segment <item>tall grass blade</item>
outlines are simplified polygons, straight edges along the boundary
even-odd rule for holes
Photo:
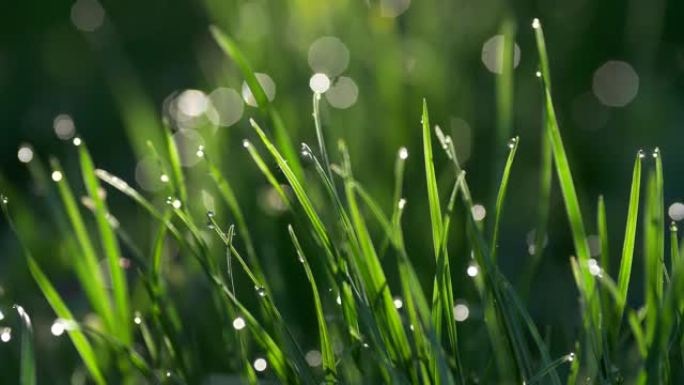
[[[496,262],[496,257],[498,246],[498,238],[500,221],[503,210],[503,206],[505,198],[512,166],[515,158],[519,141],[519,138],[516,136],[509,141],[508,146],[510,150],[503,172],[497,196],[494,221],[491,244],[491,252],[493,261]]]
[[[324,312],[315,279],[312,271],[301,246],[291,225],[288,225],[288,230],[291,238],[296,250],[299,259],[303,266],[313,294],[320,339],[323,369],[325,374],[325,382],[329,384],[335,382],[337,375],[334,351],[329,335]]]
[[[117,321],[116,325],[117,336],[125,343],[131,343],[130,322],[130,316],[128,298],[128,286],[124,272],[120,263],[121,253],[115,233],[110,224],[108,219],[110,215],[106,204],[100,194],[101,189],[98,179],[95,174],[95,169],[91,157],[84,143],[79,148],[80,160],[84,183],[90,197],[94,203],[96,221],[101,238],[103,248],[105,252],[111,277],[112,288],[114,294],[115,312]]]
[[[57,160],[51,159],[53,174],[62,176],[56,183],[60,197],[80,249],[80,256],[74,259],[75,270],[92,307],[103,320],[108,330],[113,332],[115,328],[114,319],[110,298],[105,288],[104,278],[99,267],[98,258],[87,228],[65,174]]]
[[[636,157],[633,170],[626,226],[618,279],[618,299],[616,303],[616,325],[613,333],[613,337],[617,336],[619,325],[622,319],[627,298],[633,262],[634,250],[638,217],[638,211],[640,198],[641,180],[641,161],[644,155],[642,151],[639,151]]]
[[[20,385],[35,385],[37,381],[36,374],[36,364],[33,337],[33,330],[31,320],[24,308],[18,305],[14,305],[14,309],[16,310],[21,322],[21,338],[20,371],[20,376],[19,381]]]
[[[456,326],[452,319],[452,313],[454,306],[451,278],[449,257],[446,246],[446,239],[438,189],[434,166],[432,144],[432,136],[426,99],[423,99],[423,106],[421,122],[422,126],[423,148],[428,200],[435,258],[437,262],[436,274],[434,284],[432,316],[433,326],[438,339],[441,335],[442,325],[446,321],[448,335],[451,349],[455,356],[458,357],[458,347]],[[460,360],[456,359],[457,371],[462,372]]]

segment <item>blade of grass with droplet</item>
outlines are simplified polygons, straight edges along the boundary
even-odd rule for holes
[[[178,195],[181,202],[186,203],[188,198],[184,175],[182,169],[179,152],[176,143],[173,138],[169,127],[164,127],[164,136],[167,153],[168,153],[170,166],[172,171],[175,190]]]
[[[433,327],[438,338],[441,337],[442,323],[446,322],[450,345],[455,357],[458,357],[458,347],[456,326],[452,320],[453,298],[449,257],[446,246],[446,241],[441,207],[434,166],[431,131],[427,103],[423,98],[422,109],[422,129],[423,147],[429,209],[430,213],[434,252],[437,263],[437,271],[434,281],[433,304]],[[460,362],[457,358],[457,371],[462,372]]]
[[[244,146],[248,151],[253,160],[259,169],[266,178],[269,183],[274,189],[283,202],[288,208],[291,207],[291,203],[287,195],[284,191],[282,187],[276,178],[270,170],[257,150],[253,147],[251,143],[245,140]]]
[[[509,180],[511,170],[515,157],[518,145],[519,139],[516,135],[509,143],[510,150],[501,179],[497,196],[494,221],[491,244],[490,243],[491,254],[494,262],[496,262],[496,257],[498,246],[498,241],[499,225]]]
[[[287,179],[294,193],[306,214],[321,245],[326,250],[326,255],[329,259],[328,263],[332,266],[337,265],[333,259],[333,251],[327,231],[313,205],[300,180],[290,166],[290,164],[280,153],[266,135],[259,125],[251,118],[250,123],[267,149],[271,154]]]
[[[293,145],[280,116],[269,100],[250,65],[246,57],[234,41],[217,27],[213,25],[209,29],[214,39],[226,55],[233,59],[240,70],[260,109],[269,116],[273,125],[276,140],[289,164],[295,175],[301,177],[303,174],[298,154]]]
[[[680,249],[678,235],[678,228],[675,222],[673,221],[670,226],[670,252],[671,270],[673,273],[677,271],[678,267],[681,262],[680,257]]]
[[[381,325],[380,329],[392,355],[394,360],[405,365],[410,361],[410,347],[398,313],[387,285],[387,281],[372,241],[365,221],[358,206],[349,157],[346,147],[342,141],[339,145],[342,154],[345,176],[345,191],[351,219],[358,240],[361,248],[362,257],[358,264],[363,266],[362,273],[364,273],[363,280],[372,303],[378,302],[378,306],[372,308],[379,313]],[[411,366],[409,369],[413,377],[418,377]]]
[[[589,258],[589,253],[584,225],[577,195],[564,146],[562,141],[551,94],[550,75],[543,31],[539,20],[535,19],[533,23],[537,46],[539,53],[544,83],[544,92],[545,106],[547,117],[547,128],[549,131],[554,162],[571,227],[575,249],[578,257],[581,264],[586,262]]]
[[[481,230],[477,225],[472,215],[466,215],[466,233],[476,259],[480,267],[482,276],[487,284],[481,286],[488,291],[493,301],[483,296],[484,305],[496,306],[495,312],[490,308],[491,317],[501,324],[501,330],[505,330],[505,337],[511,341],[499,345],[496,341],[505,341],[499,337],[492,340],[497,353],[503,352],[512,347],[513,354],[501,354],[505,358],[513,356],[518,364],[518,369],[523,380],[530,377],[533,373],[530,366],[531,358],[521,329],[514,316],[516,312],[521,313],[525,326],[530,333],[534,334],[536,327],[529,317],[523,317],[528,314],[523,307],[516,309],[510,306],[509,302],[503,298],[501,283],[505,278],[500,274],[490,258],[488,248]],[[436,127],[437,135],[447,156],[452,162],[457,179],[463,173],[458,160],[453,142],[449,136],[445,135]],[[465,177],[461,185],[461,199],[467,212],[473,209],[473,201]],[[490,332],[498,333],[499,326],[493,322],[486,322],[487,327],[491,327]],[[512,375],[512,370],[501,372],[502,376]],[[545,359],[541,365],[546,365],[550,362]],[[515,297],[515,293],[509,294]]]
[[[81,256],[74,258],[75,270],[92,307],[103,320],[109,331],[115,331],[114,318],[110,298],[106,290],[105,280],[99,267],[97,254],[93,245],[84,220],[79,210],[78,206],[65,174],[56,158],[51,160],[53,173],[58,173],[63,176],[56,183],[60,197],[79,247]]]
[[[333,348],[329,335],[324,312],[315,279],[302,248],[291,225],[288,225],[288,230],[298,256],[304,267],[307,278],[311,286],[316,312],[322,356],[322,361],[325,378],[326,383],[332,383],[336,382],[337,373]]]
[[[610,271],[609,242],[606,213],[605,203],[603,195],[600,195],[598,199],[597,210],[597,225],[598,233],[600,241],[601,252],[600,257],[600,265],[602,269],[606,271]]]
[[[599,194],[597,206],[597,226],[600,243],[600,260],[599,265],[602,271],[606,272],[607,275],[610,270],[609,241],[605,204],[603,196]],[[614,323],[614,318],[613,305],[609,299],[610,298],[604,287],[600,287],[599,290],[601,297],[601,303],[603,319],[606,326],[610,328],[619,328]]]
[[[31,256],[28,254],[26,255],[30,272],[50,305],[60,319],[68,321],[74,320],[73,316],[64,302],[39,266]],[[67,330],[68,335],[83,361],[90,374],[95,382],[100,385],[105,385],[106,382],[98,366],[98,360],[92,347],[81,331],[77,330]],[[28,253],[28,249],[24,252]]]
[[[664,228],[665,224],[664,219],[662,164],[659,152],[657,148],[654,152],[655,168],[649,175],[646,192],[644,229],[645,265],[644,287],[645,291],[646,323],[646,336],[649,346],[653,340],[658,323],[659,314],[662,310],[662,302],[664,286]]]
[[[70,321],[74,320],[74,317],[52,284],[34,259],[29,249],[14,225],[12,218],[9,213],[6,201],[0,204],[3,213],[10,227],[17,237],[26,259],[30,274],[39,287],[44,296],[58,317],[63,320]],[[81,331],[77,330],[67,330],[68,334],[94,381],[99,385],[106,385],[106,382],[99,368],[97,357],[94,352],[90,344]]]
[[[19,385],[36,385],[36,367],[33,337],[33,332],[31,320],[27,312],[20,305],[14,305],[14,309],[16,310],[21,322],[21,337],[20,370]]]
[[[102,247],[105,252],[111,277],[112,288],[114,295],[115,311],[117,322],[116,326],[117,336],[125,343],[131,343],[130,318],[128,292],[128,286],[124,272],[120,262],[121,254],[116,235],[108,220],[109,212],[106,204],[100,194],[100,185],[98,179],[95,174],[95,170],[92,159],[85,145],[84,143],[79,148],[80,161],[84,184],[94,204],[96,222],[101,239]]]
[[[633,262],[634,250],[637,226],[641,184],[641,166],[642,152],[640,151],[636,157],[633,169],[628,210],[624,240],[618,276],[618,299],[616,302],[616,324],[613,330],[613,338],[615,341],[619,330],[619,326],[623,317],[624,310],[627,298]]]

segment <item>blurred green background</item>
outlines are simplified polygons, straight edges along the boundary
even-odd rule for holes
[[[18,158],[18,148],[29,144],[34,161],[45,161],[51,154],[61,159],[72,182],[79,181],[71,137],[76,134],[86,140],[97,164],[163,201],[158,171],[146,156],[145,140],[157,141],[165,118],[191,156],[202,142],[236,188],[277,300],[306,342],[316,343],[308,331],[315,327],[308,289],[295,261],[285,229],[288,220],[241,144],[242,138],[252,138],[248,117],[267,122],[257,109],[241,101],[243,79],[233,62],[221,53],[207,30],[214,23],[231,35],[244,50],[256,72],[267,74],[274,84],[274,105],[280,110],[293,142],[315,144],[309,81],[314,72],[326,72],[333,84],[322,100],[323,122],[333,162],[338,160],[335,143],[339,137],[348,142],[356,175],[389,211],[395,154],[404,145],[410,152],[405,189],[408,206],[404,221],[408,249],[428,288],[433,268],[419,124],[421,98],[428,99],[432,121],[454,136],[477,202],[493,212],[492,199],[502,165],[497,156],[506,145],[497,139],[496,70],[500,27],[507,17],[517,23],[513,131],[521,140],[503,220],[499,257],[505,273],[515,281],[529,257],[526,237],[535,225],[538,183],[541,94],[536,72],[538,60],[530,23],[537,16],[545,26],[557,112],[585,214],[593,219],[598,195],[605,195],[614,261],[622,241],[631,168],[636,150],[660,147],[665,164],[665,206],[682,199],[684,160],[680,155],[684,117],[684,2],[659,0],[581,0],[493,1],[433,0],[149,1],[17,1],[3,8],[0,39],[0,167],[2,189],[13,199],[30,206],[42,221],[22,221],[35,230],[36,255],[80,317],[88,311],[69,268],[69,258],[45,210],[45,193],[31,182],[30,174]],[[568,263],[572,248],[562,201],[555,184],[551,204],[549,243],[528,304],[541,329],[551,331],[554,351],[570,351],[578,325],[577,298]],[[34,318],[41,372],[64,384],[79,361],[67,339],[49,334],[53,316],[31,279],[13,236],[3,222],[0,228],[0,303],[5,314],[12,303],[21,303]],[[194,281],[193,268],[179,258],[168,270],[200,346],[207,346],[207,372],[227,372],[221,357],[212,357],[211,333],[201,331],[217,319],[203,315],[203,283]],[[148,250],[154,225],[132,203],[110,191],[111,210],[143,250]],[[208,189],[206,170],[188,164],[194,209],[199,217],[212,205],[227,224],[224,208]],[[464,302],[476,301],[472,285],[465,275],[468,256],[453,238],[455,295]],[[17,364],[17,346],[0,343],[0,383],[13,383]],[[482,316],[473,302],[470,320],[461,326],[481,334]],[[448,192],[449,171],[444,166],[442,194]],[[641,304],[640,290],[632,290],[632,305]],[[145,299],[140,294],[134,304],[144,308]],[[596,225],[587,223],[590,233],[596,233]],[[446,164],[446,157],[437,157],[437,164]]]

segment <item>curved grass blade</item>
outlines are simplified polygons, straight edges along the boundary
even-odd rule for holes
[[[34,259],[25,242],[18,233],[8,210],[6,198],[3,196],[0,204],[2,211],[12,230],[16,235],[23,251],[28,265],[29,271],[46,299],[58,317],[64,320],[70,321],[74,320],[74,317],[52,284]],[[99,385],[106,385],[106,382],[99,368],[97,357],[94,352],[90,344],[83,334],[83,333],[77,330],[68,330],[68,334],[94,381]]]
[[[633,262],[635,240],[637,226],[641,184],[641,160],[644,156],[642,151],[639,151],[636,157],[633,170],[628,210],[624,240],[620,265],[620,269],[618,275],[618,298],[616,302],[616,323],[613,335],[614,341],[618,333],[619,329],[619,325],[622,319],[627,298]]]
[[[222,50],[231,58],[233,59],[242,73],[249,88],[262,112],[266,113],[270,118],[274,128],[274,132],[276,140],[295,175],[299,177],[303,175],[302,168],[298,156],[280,116],[268,99],[263,89],[249,63],[247,59],[238,46],[230,37],[225,34],[216,26],[212,25],[209,29],[214,39]]]
[[[36,367],[33,337],[33,330],[31,320],[24,308],[18,305],[13,305],[20,319],[22,331],[21,336],[21,348],[20,371],[20,376],[19,381],[20,385],[35,385],[37,381],[36,376]]]
[[[71,189],[66,176],[59,163],[56,159],[51,159],[53,174],[62,176],[56,182],[60,197],[80,249],[80,256],[74,259],[75,270],[92,307],[103,320],[108,330],[114,332],[115,328],[114,321],[114,316],[109,295],[106,290],[103,276],[99,266],[97,254],[93,245],[84,220],[81,214],[76,200]]]
[[[116,335],[125,343],[131,343],[130,316],[128,298],[128,287],[123,269],[120,263],[121,253],[115,232],[111,226],[108,219],[110,215],[106,204],[100,194],[100,185],[95,174],[95,170],[92,159],[85,145],[83,143],[79,148],[80,160],[84,183],[90,197],[94,203],[95,218],[101,238],[103,248],[105,252],[111,277],[117,323],[116,324]]]
[[[664,287],[664,243],[665,231],[663,189],[662,164],[660,153],[656,147],[653,154],[655,162],[655,170],[649,175],[645,205],[644,237],[645,257],[645,275],[644,280],[646,315],[646,337],[650,346],[654,338],[660,313],[662,309],[662,303]]]
[[[29,253],[28,249],[25,249],[26,256],[30,272],[50,305],[59,318],[66,321],[73,321],[74,317],[47,277]],[[100,370],[97,357],[89,342],[80,330],[67,330],[67,333],[93,379],[99,385],[106,385],[106,382]]]
[[[294,231],[291,225],[288,225],[288,231],[295,248],[300,261],[304,267],[308,279],[310,284],[314,300],[319,331],[319,335],[321,346],[322,358],[322,362],[325,375],[325,382],[329,384],[336,382],[337,373],[336,369],[334,351],[328,332],[325,316],[321,302],[320,297],[313,273]]]
[[[165,126],[164,133],[164,137],[169,159],[170,166],[172,171],[174,184],[176,191],[179,195],[180,200],[185,203],[188,199],[187,190],[185,183],[185,180],[181,165],[180,156],[176,143],[172,136],[169,128]]]
[[[433,304],[433,327],[438,338],[441,337],[442,324],[446,321],[448,335],[451,349],[454,353],[458,372],[463,373],[458,352],[458,344],[456,326],[452,319],[452,310],[454,306],[451,278],[449,257],[446,246],[446,240],[441,207],[434,166],[431,133],[427,103],[423,98],[422,111],[422,131],[425,173],[426,173],[427,191],[435,258],[437,262],[437,271],[434,281]]]
[[[498,248],[498,238],[500,218],[503,211],[503,206],[505,198],[512,165],[514,161],[519,141],[519,137],[516,136],[509,141],[508,146],[510,150],[504,169],[501,180],[497,196],[492,238],[490,247],[493,261],[496,262],[496,252]]]

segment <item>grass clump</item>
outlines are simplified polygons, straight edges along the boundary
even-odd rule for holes
[[[346,383],[441,384],[499,383],[506,384],[549,384],[676,383],[681,360],[684,266],[680,261],[677,228],[670,226],[670,257],[666,257],[662,157],[656,148],[648,172],[645,199],[641,201],[643,151],[636,155],[621,259],[616,281],[610,275],[606,205],[600,197],[596,219],[602,244],[600,261],[590,256],[583,215],[555,113],[548,62],[541,23],[533,21],[540,58],[540,88],[544,103],[539,213],[532,260],[517,290],[497,265],[498,241],[519,138],[507,139],[511,135],[513,25],[504,24],[504,68],[498,91],[500,146],[508,148],[495,201],[493,221],[487,228],[471,214],[474,206],[466,172],[461,168],[452,138],[430,123],[427,101],[423,101],[421,122],[427,205],[435,266],[430,293],[414,267],[421,257],[410,254],[404,241],[403,229],[423,226],[401,220],[407,204],[402,192],[407,149],[399,149],[395,164],[392,208],[388,213],[354,176],[351,157],[344,141],[337,142],[337,158],[325,139],[319,111],[320,94],[314,94],[313,111],[317,149],[303,143],[298,156],[277,110],[267,99],[248,62],[236,44],[216,27],[210,29],[219,46],[237,63],[265,118],[263,125],[250,119],[254,139],[244,139],[244,148],[289,213],[284,225],[311,292],[313,309],[300,309],[315,317],[317,350],[305,353],[297,331],[280,310],[278,300],[259,255],[259,235],[250,232],[249,219],[230,182],[204,147],[196,151],[229,216],[228,227],[211,211],[198,215],[171,131],[165,128],[162,149],[147,143],[169,181],[167,199],[161,204],[145,197],[123,180],[95,166],[84,142],[79,138],[77,148],[86,195],[82,202],[97,224],[92,230],[58,161],[51,160],[52,187],[39,160],[29,164],[37,183],[57,192],[51,214],[68,245],[74,272],[90,308],[100,321],[96,326],[77,320],[35,257],[25,228],[16,228],[31,275],[72,340],[92,383],[202,383],[211,373],[202,361],[210,354],[220,355],[223,369],[254,385],[264,377],[290,384]],[[543,254],[553,170],[559,182],[574,245],[574,255],[568,258],[579,294],[581,322],[572,350],[558,354],[525,306],[526,295]],[[174,288],[165,272],[165,249],[171,241],[177,245],[179,254],[199,269],[212,313],[200,317],[215,317],[211,334],[220,350],[207,353],[192,337],[196,327],[190,318],[180,316]],[[482,333],[461,333],[457,325],[455,292],[464,291],[452,280],[454,258],[465,258],[448,247],[456,231],[463,232],[462,239],[476,269],[472,276],[485,319]],[[126,196],[153,221],[154,232],[146,253],[133,242],[109,208],[102,192],[105,185]],[[627,306],[635,249],[640,204],[643,209],[646,305],[638,311]],[[30,319],[22,307],[16,307],[23,322],[21,384],[37,383]],[[448,159],[451,190],[446,201],[438,185],[436,159]],[[19,200],[3,198],[2,209],[10,224],[15,210],[32,211]],[[135,313],[130,309],[133,292],[145,297],[145,306]],[[465,347],[474,344],[491,359],[472,359]],[[127,280],[124,261],[131,264],[136,277]],[[246,285],[254,287],[254,294],[236,291]],[[102,270],[97,259],[103,254],[107,267]],[[213,248],[207,234],[221,245]]]

